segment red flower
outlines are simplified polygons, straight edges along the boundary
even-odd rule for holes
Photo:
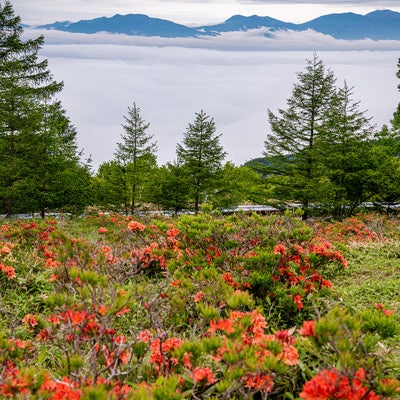
[[[278,359],[279,359],[283,360],[284,364],[289,366],[298,365],[299,361],[299,355],[296,349],[291,345],[284,343],[282,352],[278,355]]]
[[[194,302],[199,302],[204,296],[205,295],[201,292],[197,292],[194,297]]]
[[[86,311],[82,311],[66,310],[68,311],[62,313],[62,315],[64,322],[69,322],[73,325],[71,326],[76,326],[82,323],[88,316],[87,312]]]
[[[129,361],[131,356],[129,352],[129,351],[126,350],[124,351],[120,354],[118,358],[119,358],[119,359],[122,363],[123,364],[128,364]]]
[[[190,358],[190,354],[187,352],[185,352],[182,358],[183,365],[187,368],[190,369],[192,369],[192,363]]]
[[[280,254],[284,256],[285,254],[286,256],[286,247],[282,244],[277,244],[274,248],[274,254]]]
[[[37,339],[40,340],[48,341],[47,340],[49,339],[50,335],[50,333],[48,329],[44,329],[37,335]]]
[[[375,303],[374,308],[382,311],[384,315],[389,316],[393,315],[394,314],[394,310],[391,310],[385,309],[384,305],[381,303]]]
[[[136,221],[130,221],[128,224],[128,229],[132,231],[143,231],[146,227],[146,226]]]
[[[32,327],[34,327],[38,325],[38,323],[34,315],[30,314],[27,314],[23,319],[22,321]]]
[[[102,234],[103,233],[107,233],[107,231],[108,231],[106,227],[101,227],[97,230],[99,231],[97,232]]]
[[[0,266],[0,271],[7,275],[8,279],[12,279],[15,278],[16,275],[15,270],[14,268],[10,266],[6,266],[5,264],[1,263]]]
[[[195,383],[201,382],[204,381],[208,384],[212,384],[216,382],[216,379],[213,373],[209,368],[205,367],[196,367],[193,372],[193,379]]]
[[[119,317],[130,312],[130,309],[128,307],[124,307],[115,314],[117,318],[118,317]]]
[[[272,378],[270,375],[266,374],[251,374],[253,375],[249,375],[245,376],[246,380],[245,383],[245,387],[249,389],[254,389],[259,390],[263,392],[271,392],[273,388],[274,383]]]
[[[152,336],[150,331],[146,329],[147,330],[141,331],[138,335],[138,339],[140,342],[147,343],[149,342]]]
[[[293,296],[293,301],[296,305],[298,309],[299,310],[303,308],[302,296],[299,294]]]
[[[307,400],[333,400],[337,399],[344,400],[380,400],[381,396],[377,395],[369,389],[363,386],[366,374],[363,368],[359,368],[354,377],[350,378],[335,368],[322,371],[304,385],[303,390],[300,394],[300,398]]]
[[[213,319],[210,323],[210,327],[208,331],[208,332],[213,333],[214,333],[219,330],[224,331],[228,334],[231,333],[235,332],[233,321],[230,319],[222,319],[217,322],[216,323]]]
[[[109,308],[103,305],[101,305],[97,308],[99,309],[97,310],[100,315],[105,315],[108,309]]]
[[[300,328],[299,333],[304,336],[314,336],[315,334],[315,321],[313,320],[309,321],[305,321],[303,322],[303,326]]]

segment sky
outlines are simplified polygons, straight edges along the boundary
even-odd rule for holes
[[[64,88],[59,97],[78,133],[78,144],[87,156],[92,155],[94,170],[103,162],[111,160],[123,132],[121,125],[128,109],[135,102],[140,109],[142,117],[150,124],[149,132],[158,142],[158,160],[160,164],[175,160],[176,145],[181,142],[187,127],[195,118],[195,113],[203,110],[214,119],[221,142],[228,154],[226,160],[239,165],[253,158],[262,156],[268,127],[267,108],[274,112],[285,107],[299,71],[303,70],[315,51],[335,74],[340,87],[345,79],[353,89],[354,101],[360,101],[360,108],[379,127],[389,121],[400,100],[396,75],[400,46],[400,41],[377,41],[367,40],[348,42],[310,31],[300,32],[275,32],[273,39],[265,38],[262,30],[224,34],[219,37],[199,39],[170,39],[135,37],[105,34],[87,35],[53,31],[42,31],[26,28],[26,37],[36,37],[42,32],[45,36],[45,44],[39,54],[49,61],[49,68],[56,80],[64,82]],[[117,13],[142,13],[187,24],[217,22],[238,13],[246,15],[267,15],[287,21],[301,22],[326,13],[351,11],[365,14],[380,7],[400,11],[399,1],[338,1],[310,2],[245,0],[237,1],[215,1],[114,0],[11,0],[16,12],[26,24],[39,24],[65,20],[89,19],[98,16],[111,16]]]
[[[234,14],[268,16],[290,22],[304,22],[324,14],[342,12],[353,12],[364,14],[377,9],[390,9],[400,12],[399,0],[360,0],[356,1],[342,0],[237,0],[150,0],[22,0],[11,0],[15,10],[22,18],[24,22],[31,25],[50,23],[57,21],[76,21],[82,19],[89,19],[102,16],[111,16],[116,14],[141,13],[154,17],[170,19],[175,22],[185,24],[204,24],[222,22]]]

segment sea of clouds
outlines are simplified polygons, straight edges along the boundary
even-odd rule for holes
[[[203,110],[214,118],[223,146],[228,153],[227,160],[239,164],[262,155],[265,137],[268,130],[267,108],[274,111],[285,106],[298,72],[303,70],[315,51],[334,72],[340,86],[345,79],[354,89],[354,98],[379,127],[389,121],[399,101],[396,76],[400,42],[367,40],[348,42],[310,31],[300,32],[277,32],[273,38],[265,38],[262,30],[226,34],[213,38],[189,39],[171,39],[136,37],[103,33],[93,35],[73,34],[54,31],[28,30],[27,37],[34,37],[43,32],[47,41],[39,55],[48,59],[50,69],[55,79],[64,81],[64,90],[59,96],[78,132],[78,142],[87,155],[92,155],[94,168],[102,162],[112,159],[116,143],[121,139],[123,116],[134,102],[140,107],[142,116],[150,125],[149,130],[158,142],[158,158],[160,164],[174,160],[176,144],[181,141],[188,124],[193,121],[196,112]]]

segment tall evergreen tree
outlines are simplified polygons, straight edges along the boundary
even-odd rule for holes
[[[152,142],[153,136],[147,132],[150,125],[140,116],[140,110],[134,102],[133,107],[128,107],[128,113],[124,118],[124,124],[122,124],[125,133],[121,135],[122,141],[117,144],[117,149],[115,154],[115,158],[122,168],[125,183],[130,193],[130,211],[134,214],[138,195],[139,195],[145,181],[147,180],[149,172],[156,166],[156,158],[157,146],[156,142]]]
[[[330,107],[326,114],[326,121],[318,130],[318,138],[316,142],[317,154],[324,168],[323,174],[328,178],[331,188],[331,193],[328,204],[332,211],[335,219],[342,219],[352,214],[359,205],[374,195],[371,184],[371,173],[374,167],[372,152],[372,141],[375,127],[371,125],[370,120],[359,108],[359,102],[353,101],[352,96],[352,89],[345,82],[343,87],[337,90],[330,103]]]
[[[22,38],[23,30],[20,18],[15,15],[11,4],[8,0],[0,5],[0,157],[1,161],[0,170],[0,207],[9,217],[13,212],[24,209],[26,197],[25,189],[32,184],[25,179],[28,175],[26,159],[32,154],[32,136],[41,129],[42,117],[42,106],[61,90],[63,85],[53,80],[48,68],[47,60],[39,60],[38,52],[44,42],[43,36],[25,41]]]
[[[335,79],[333,73],[325,68],[323,61],[314,54],[313,58],[307,61],[306,71],[297,73],[298,81],[294,86],[291,97],[287,101],[287,109],[278,109],[278,116],[268,110],[268,114],[271,130],[265,142],[265,155],[269,161],[268,172],[277,189],[277,197],[298,201],[302,203],[304,210],[303,218],[307,219],[309,204],[321,198],[322,189],[325,183],[320,170],[320,165],[315,152],[315,145],[318,137],[318,133],[326,122],[326,112],[329,108],[335,87]]]
[[[399,103],[390,122],[390,126],[384,126],[376,135],[373,149],[376,165],[375,171],[376,193],[376,200],[380,202],[386,203],[388,212],[392,205],[400,202],[400,103]],[[400,80],[400,58],[397,65],[398,69],[396,75]],[[397,88],[400,92],[400,83]]]
[[[31,157],[27,161],[31,172],[28,176],[33,186],[32,199],[36,205],[34,209],[40,211],[43,219],[47,209],[59,209],[82,210],[84,206],[89,205],[92,200],[88,192],[91,178],[90,167],[81,162],[81,154],[78,150],[76,137],[77,132],[59,101],[42,105],[41,129],[32,135],[32,145],[30,151]]]
[[[222,168],[222,162],[225,157],[226,153],[220,143],[220,139],[221,135],[217,135],[214,119],[209,116],[201,109],[200,113],[196,113],[194,122],[189,124],[183,139],[182,144],[178,144],[176,148],[177,158],[178,165],[184,165],[188,175],[190,178],[189,185],[187,189],[193,199],[195,212],[199,213],[200,205],[208,191],[212,190],[214,186],[219,173]]]

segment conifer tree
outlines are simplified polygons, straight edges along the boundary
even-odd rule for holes
[[[182,144],[178,144],[176,148],[177,158],[178,165],[184,165],[188,175],[190,178],[189,185],[187,189],[193,200],[195,213],[199,213],[200,205],[208,191],[212,190],[216,182],[218,175],[222,168],[222,162],[225,157],[226,153],[220,143],[220,139],[221,135],[217,135],[214,119],[209,116],[201,109],[200,113],[196,113],[194,122],[189,124],[183,139]]]
[[[31,157],[27,162],[30,168],[30,179],[34,184],[31,198],[35,203],[35,210],[39,210],[43,219],[47,209],[64,209],[68,208],[73,211],[81,211],[85,206],[90,204],[92,199],[88,192],[90,184],[90,166],[81,162],[82,153],[78,151],[77,138],[77,132],[59,101],[42,105],[41,128],[32,137]]]
[[[25,41],[22,38],[23,30],[20,18],[15,15],[11,4],[8,0],[0,5],[0,157],[1,161],[0,170],[0,207],[9,217],[13,212],[25,209],[27,197],[25,191],[33,184],[26,179],[29,175],[27,159],[33,156],[34,152],[32,148],[32,135],[40,131],[42,122],[42,107],[45,102],[49,102],[52,97],[62,89],[63,84],[54,81],[48,69],[47,60],[39,60],[38,52],[44,42],[43,36]]]
[[[359,109],[359,103],[352,99],[352,89],[345,82],[343,87],[337,90],[330,103],[330,108],[326,112],[326,121],[318,130],[318,138],[316,142],[316,146],[318,157],[324,168],[323,174],[328,178],[331,188],[328,204],[333,213],[334,218],[340,220],[352,214],[361,203],[368,200],[373,194],[371,183],[371,170],[373,170],[372,143],[375,128],[370,124],[371,119],[366,117],[364,112]]]
[[[333,73],[325,68],[323,61],[314,54],[313,58],[307,61],[306,71],[297,73],[298,81],[294,86],[291,97],[287,101],[287,109],[278,109],[278,116],[268,109],[268,113],[271,130],[265,142],[265,155],[269,162],[267,171],[277,190],[275,195],[284,199],[298,201],[302,204],[304,211],[303,218],[307,219],[310,203],[320,199],[324,189],[325,183],[320,170],[320,164],[315,151],[315,146],[318,133],[326,122],[326,112],[329,108],[335,87],[335,79]]]
[[[150,125],[140,116],[140,110],[134,102],[133,107],[128,107],[128,113],[124,118],[123,128],[125,133],[121,135],[122,141],[117,144],[117,149],[115,153],[115,157],[122,169],[124,180],[127,190],[130,194],[130,211],[134,214],[138,196],[150,172],[156,165],[156,158],[157,146],[156,142],[152,142],[153,136],[147,132]]]
[[[377,201],[384,204],[389,212],[392,206],[400,201],[400,104],[399,102],[390,122],[390,126],[383,126],[381,130],[375,136],[375,141],[373,149],[376,167],[375,166],[376,198]],[[397,65],[398,69],[396,75],[400,79],[400,58]],[[400,92],[400,83],[397,87]]]

